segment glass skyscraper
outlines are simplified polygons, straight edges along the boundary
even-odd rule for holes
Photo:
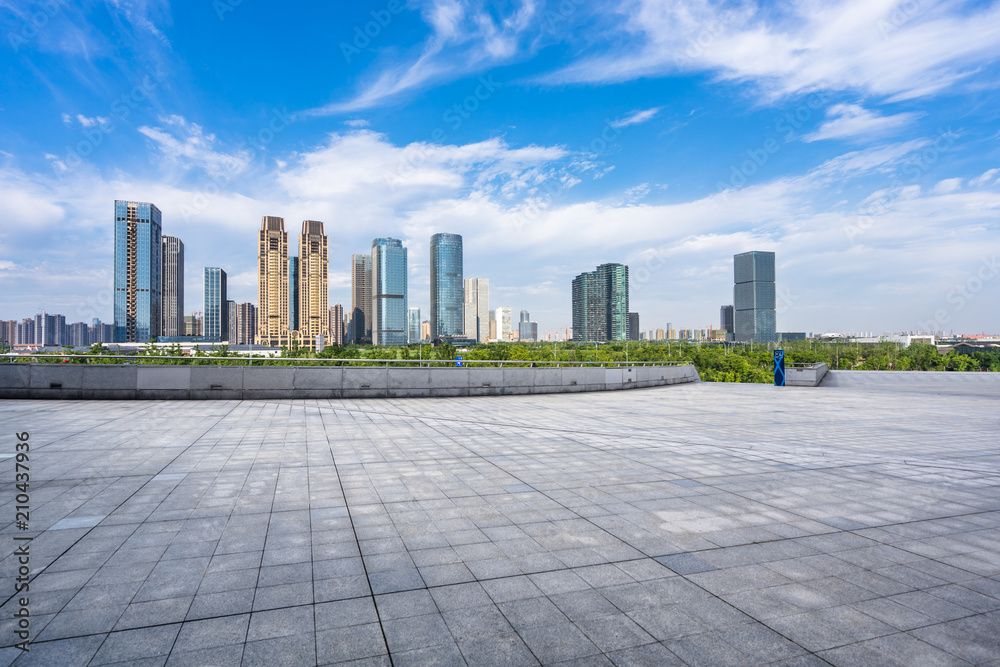
[[[202,335],[208,340],[215,342],[229,340],[229,309],[227,297],[227,276],[225,271],[217,267],[205,267],[204,272],[204,296],[205,306]]]
[[[573,340],[583,342],[606,341],[627,341],[629,330],[629,300],[628,267],[617,263],[599,265],[595,271],[581,274],[572,281],[572,308]]]
[[[408,343],[420,342],[421,338],[421,314],[419,308],[408,308]]]
[[[460,336],[464,333],[463,303],[464,299],[463,266],[463,243],[461,234],[439,233],[432,236],[430,247],[430,308],[431,340],[446,336]]]
[[[778,341],[776,325],[775,252],[752,251],[734,255],[734,337],[736,341],[769,343]]]
[[[372,297],[372,342],[377,345],[406,345],[408,337],[407,288],[407,251],[400,240],[391,238],[378,238],[373,240],[371,253]]]
[[[114,314],[115,342],[149,342],[160,335],[162,322],[161,279],[162,250],[161,245],[161,211],[151,203],[115,200],[115,281]]]

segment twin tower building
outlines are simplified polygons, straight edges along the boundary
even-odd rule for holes
[[[283,218],[264,215],[259,233],[257,344],[268,347],[297,346],[313,348],[322,343],[367,343],[386,346],[405,345],[420,338],[414,333],[408,306],[408,275],[407,250],[400,239],[378,237],[372,241],[370,254],[354,254],[351,261],[352,303],[346,319],[341,307],[328,308],[329,245],[322,222],[304,220],[298,242],[299,257],[290,257],[288,238]],[[465,306],[466,285],[463,279],[463,249],[461,235],[440,233],[431,238],[430,339],[456,338],[465,335],[467,315],[475,315],[471,329],[485,333],[486,314]],[[482,296],[486,298],[487,282],[482,280]]]

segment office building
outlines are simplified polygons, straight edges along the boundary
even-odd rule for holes
[[[523,309],[520,313],[520,317],[518,331],[518,340],[523,341],[537,341],[538,337],[537,322],[531,321],[529,312]]]
[[[353,254],[352,259],[352,309],[350,314],[347,335],[350,342],[356,344],[365,344],[371,342],[372,279],[371,270],[371,256],[366,254]]]
[[[628,310],[629,304],[628,281],[628,266],[615,263],[599,265],[595,271],[581,274],[572,281],[572,310],[573,340],[579,342],[612,341],[625,341],[628,335]]]
[[[225,271],[217,267],[205,267],[204,272],[204,327],[202,335],[209,341],[216,342],[228,340],[229,330],[229,312],[227,294],[227,276]]]
[[[289,271],[288,235],[284,228],[284,221],[282,217],[263,216],[258,239],[258,291],[257,314],[257,344],[265,346],[280,346],[287,343],[289,328]]]
[[[288,258],[288,327],[289,331],[297,331],[299,327],[298,306],[299,308],[299,258],[294,256]]]
[[[734,307],[731,305],[724,305],[720,307],[720,329],[728,334],[732,334],[734,331]]]
[[[230,345],[236,345],[238,340],[238,304],[233,300],[229,300],[226,302],[227,310],[227,319],[228,327],[226,339]]]
[[[509,342],[512,337],[512,309],[508,306],[500,306],[495,309],[496,331],[496,340],[503,342]]]
[[[335,304],[329,308],[329,321],[328,328],[329,334],[328,345],[344,346],[345,342],[344,311],[342,304]]]
[[[462,336],[464,332],[463,304],[464,300],[463,261],[463,240],[459,234],[439,233],[432,236],[430,247],[430,315],[432,339],[450,336]]]
[[[496,341],[498,337],[497,332],[496,310],[489,310],[489,341]]]
[[[249,302],[242,302],[237,305],[237,327],[236,344],[241,345],[253,345],[256,340],[257,323],[258,319],[256,306]]]
[[[412,344],[421,340],[421,313],[419,308],[408,308],[408,342]]]
[[[324,223],[318,221],[304,220],[299,238],[298,277],[298,325],[296,330],[300,333],[302,343],[309,347],[314,347],[318,336],[323,335],[325,339],[329,337],[328,237],[324,230]]]
[[[372,342],[377,345],[405,345],[407,341],[407,251],[400,240],[391,238],[378,238],[373,240],[371,254],[372,296]]]
[[[627,339],[631,341],[638,341],[639,337],[640,327],[639,314],[635,312],[630,312],[628,315],[628,334]]]
[[[162,313],[161,336],[182,336],[183,326],[184,300],[184,244],[180,239],[172,236],[161,236],[161,275],[162,281],[161,294],[162,304],[161,309]]]
[[[489,326],[489,280],[485,278],[469,278],[464,280],[464,303],[463,307],[464,325],[464,335],[468,338],[473,338],[482,344],[487,343],[490,337]]]
[[[115,262],[114,281],[115,287],[114,304],[115,342],[149,342],[160,335],[160,327],[162,323],[161,276],[162,249],[161,244],[161,211],[154,205],[149,203],[115,200]]]
[[[776,325],[775,254],[771,252],[753,251],[734,255],[734,337],[736,341],[769,343],[778,341]]]
[[[421,341],[429,342],[431,329],[430,328],[430,320],[426,320],[421,322]]]

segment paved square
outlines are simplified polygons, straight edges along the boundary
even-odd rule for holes
[[[446,399],[157,402],[0,401],[3,558],[0,665],[305,665],[309,664],[434,665],[709,665],[738,664],[935,665],[1000,664],[1000,397],[957,385],[942,393],[920,387],[886,390],[863,387],[777,388],[759,385],[698,384],[607,393]],[[30,535],[30,654],[16,649],[15,535]],[[15,529],[14,432],[30,431],[30,532]]]

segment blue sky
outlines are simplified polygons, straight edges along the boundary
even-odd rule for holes
[[[465,238],[465,275],[491,279],[491,305],[529,310],[543,334],[570,324],[570,280],[602,262],[630,265],[632,309],[640,312],[642,328],[717,325],[719,306],[732,301],[732,254],[748,250],[776,251],[780,331],[866,331],[940,329],[971,333],[1000,331],[1000,93],[1000,3],[915,0],[744,2],[621,0],[610,2],[519,0],[492,2],[445,0],[291,4],[221,0],[170,4],[164,1],[4,2],[0,3],[0,319],[22,318],[44,308],[76,320],[111,319],[114,199],[152,201],[163,211],[164,233],[181,237],[186,247],[186,311],[201,309],[204,266],[222,266],[229,274],[230,299],[256,301],[256,233],[262,215],[279,215],[294,234],[304,219],[323,220],[331,240],[331,303],[349,303],[349,258],[380,236],[400,237],[409,249],[409,301],[427,314],[429,237],[436,232],[460,233]]]

